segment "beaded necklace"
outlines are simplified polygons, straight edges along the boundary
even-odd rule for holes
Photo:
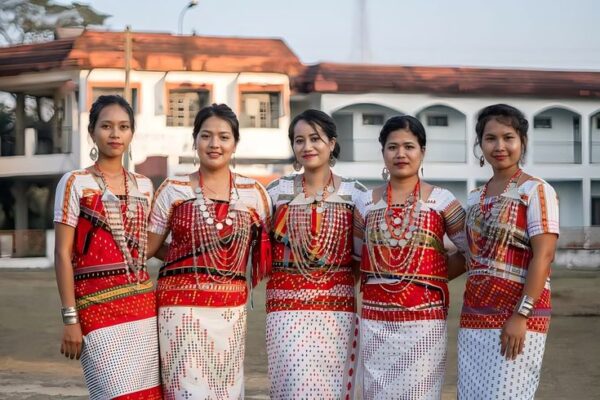
[[[221,283],[230,283],[238,274],[236,268],[242,264],[246,254],[246,249],[250,242],[252,221],[250,213],[245,211],[238,205],[239,195],[233,174],[230,171],[230,190],[227,215],[221,220],[217,219],[215,203],[207,198],[204,193],[202,176],[199,170],[199,186],[194,190],[196,198],[193,203],[192,214],[191,234],[193,265],[197,287],[200,287],[197,258],[197,252],[207,256],[211,264],[206,270],[209,276],[213,281]],[[221,233],[225,226],[231,227],[231,234],[222,239]],[[213,274],[210,267],[218,268],[218,273]],[[198,232],[200,242],[196,245],[196,232]]]
[[[392,201],[392,188],[389,182],[382,196],[386,198],[386,207],[372,209],[366,217],[365,232],[366,244],[369,260],[375,271],[376,278],[385,278],[392,272],[398,276],[394,285],[401,285],[399,290],[391,290],[384,286],[380,285],[383,290],[392,293],[399,293],[407,289],[417,277],[419,268],[425,252],[418,248],[424,245],[422,237],[424,233],[423,226],[428,226],[429,220],[429,211],[422,210],[423,204],[421,199],[420,180],[418,180],[413,190],[404,204],[400,206],[401,215],[395,216]],[[410,267],[417,251],[419,251],[419,259],[412,271]],[[402,256],[405,247],[409,250]]]
[[[96,162],[94,166],[100,178],[100,186],[102,193],[102,201],[106,214],[108,226],[110,227],[111,233],[125,260],[130,270],[134,273],[137,283],[140,283],[140,272],[143,271],[146,257],[147,243],[147,219],[144,211],[144,207],[136,202],[131,202],[130,189],[130,181],[128,178],[128,174],[123,167],[122,169],[125,191],[125,210],[123,210],[120,199],[116,195],[108,196],[109,189],[107,181],[103,172]],[[134,236],[137,231],[138,247],[137,245],[138,256],[134,257],[128,245],[126,234]],[[127,274],[128,280],[131,281],[129,274]]]
[[[331,174],[328,183],[313,196],[306,196],[304,180],[304,176],[297,176],[294,187],[294,200],[288,204],[288,211],[286,215],[286,225],[288,232],[288,243],[299,271],[304,278],[314,283],[319,283],[329,278],[330,273],[338,269],[348,254],[349,240],[345,233],[349,228],[345,220],[347,210],[345,203],[328,201],[329,197],[335,193],[333,174]],[[316,278],[312,272],[316,271],[322,271]]]
[[[470,232],[474,229],[469,227],[480,226],[480,231],[475,244],[477,247],[476,254],[482,257],[488,257],[493,256],[495,260],[504,260],[508,249],[508,242],[513,235],[516,229],[516,223],[519,202],[509,196],[504,195],[518,190],[518,182],[523,172],[520,168],[510,177],[501,194],[493,198],[494,202],[491,207],[486,210],[485,204],[486,196],[491,178],[482,188],[477,206],[470,207],[467,217],[466,227]],[[488,263],[484,263],[486,267],[485,270],[477,272],[485,275],[484,279],[476,281],[471,279],[471,284],[478,285],[487,282],[493,273],[495,268]],[[508,278],[508,272],[504,271],[501,277]],[[479,245],[481,241],[485,241],[483,246]],[[472,231],[468,235],[472,237]],[[467,269],[471,270],[470,264]],[[469,265],[471,258],[469,257]]]

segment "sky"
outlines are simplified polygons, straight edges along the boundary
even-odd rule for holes
[[[471,0],[365,0],[369,56],[367,62],[379,64],[463,66],[512,67],[544,69],[600,70],[600,0],[503,0],[499,1]],[[323,61],[340,62],[360,62],[358,0],[199,0],[197,6],[186,11],[183,22],[183,33],[213,36],[276,37],[283,39],[305,64]],[[99,11],[113,16],[106,21],[106,26],[112,30],[121,30],[128,24],[136,31],[152,31],[177,33],[179,15],[190,0],[79,0],[90,5]]]

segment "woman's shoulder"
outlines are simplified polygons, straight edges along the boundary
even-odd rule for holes
[[[59,181],[58,186],[59,190],[63,189],[67,190],[80,189],[88,187],[96,187],[97,185],[94,180],[91,172],[86,168],[70,171],[64,174]]]
[[[288,174],[276,179],[271,182],[266,186],[266,190],[272,195],[278,193],[293,192],[294,183],[296,178],[299,174],[291,173],[293,174]]]

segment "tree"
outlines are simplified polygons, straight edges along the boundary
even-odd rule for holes
[[[57,27],[85,27],[91,25],[103,25],[105,20],[111,15],[99,13],[88,5],[74,2],[70,5],[55,4],[50,0],[0,0],[0,35],[6,45],[12,45],[50,40],[54,39],[54,32]]]

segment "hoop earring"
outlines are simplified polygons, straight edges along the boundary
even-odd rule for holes
[[[234,170],[236,167],[236,161],[235,154],[234,152],[231,163],[231,166]]]
[[[483,167],[485,164],[485,160],[483,154],[481,157],[480,155],[479,162],[480,167]]]
[[[390,173],[387,167],[383,167],[381,174],[381,176],[384,181],[388,181],[390,177]]]
[[[336,164],[337,160],[333,155],[333,153],[331,153],[329,160],[329,165],[330,167],[334,167]]]
[[[89,154],[90,159],[95,162],[96,161],[97,161],[99,154],[98,149],[95,143],[94,144],[94,145],[90,151]]]
[[[132,161],[132,153],[131,144],[128,149],[128,156],[130,161]]]
[[[422,163],[421,165],[421,169],[420,167],[421,172],[421,176],[424,176],[424,168]]]
[[[293,167],[296,172],[298,172],[302,169],[302,165],[296,160],[293,163]]]

